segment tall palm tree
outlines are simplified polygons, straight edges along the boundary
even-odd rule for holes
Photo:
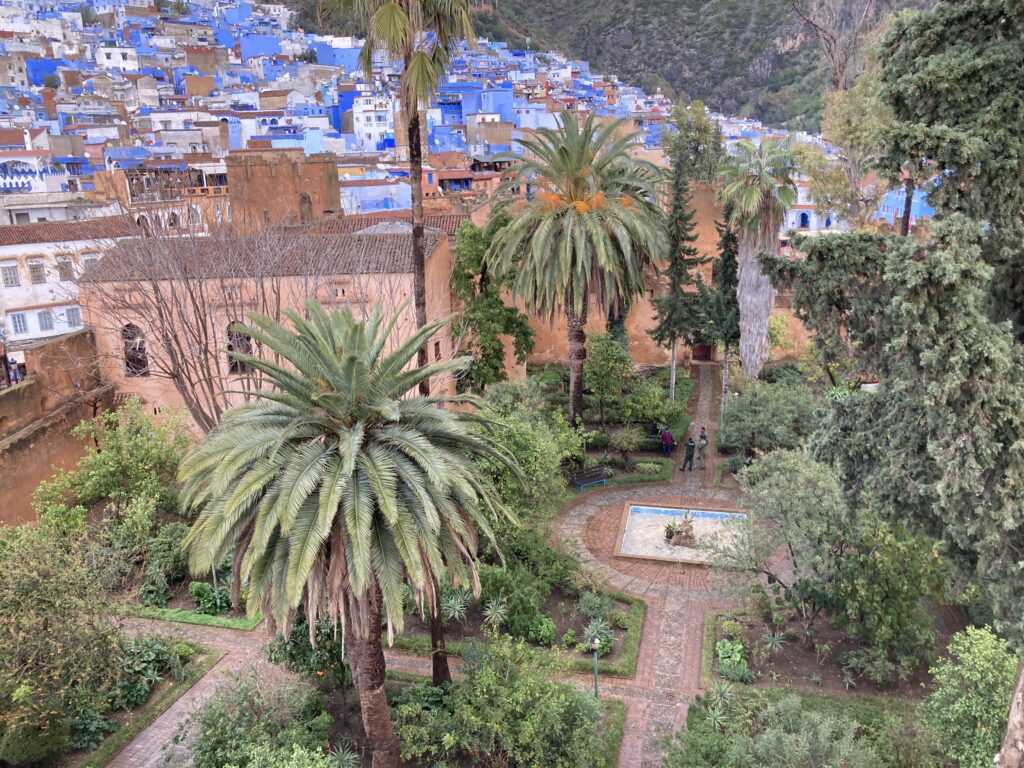
[[[739,234],[738,263],[738,298],[740,317],[740,357],[743,370],[755,379],[769,356],[768,325],[776,291],[757,260],[758,253],[778,254],[778,234],[788,208],[796,202],[797,192],[792,176],[794,169],[793,145],[790,141],[769,140],[757,145],[747,139],[736,143],[735,156],[724,157],[718,173],[723,183],[718,196],[724,205],[731,206],[730,223]]]
[[[512,467],[506,452],[488,436],[486,422],[469,412],[443,406],[476,402],[471,396],[409,396],[425,377],[466,368],[469,358],[411,368],[417,350],[443,325],[428,324],[400,343],[392,339],[398,315],[385,322],[378,306],[364,324],[347,309],[330,313],[311,300],[305,314],[287,312],[293,330],[258,314],[238,330],[275,353],[281,364],[237,352],[234,357],[262,373],[275,389],[261,391],[256,402],[234,408],[180,465],[184,505],[200,514],[186,540],[192,571],[206,572],[233,551],[233,594],[236,600],[242,587],[251,610],[260,608],[271,624],[288,630],[295,611],[302,606],[312,632],[318,618],[326,618],[342,630],[375,767],[399,765],[399,751],[383,687],[385,668],[381,634],[383,620],[390,640],[403,626],[403,584],[409,583],[422,608],[435,605],[434,585],[449,580],[480,592],[476,563],[478,532],[493,541],[490,519],[505,512],[493,489],[476,468],[473,457],[486,457]]]
[[[568,328],[570,384],[569,417],[573,424],[583,413],[583,365],[586,357],[585,328],[592,293],[602,305],[605,316],[643,291],[643,268],[649,259],[662,259],[667,249],[664,215],[656,200],[663,174],[652,164],[630,158],[628,151],[636,134],[623,135],[623,120],[598,122],[592,112],[582,123],[569,114],[561,118],[558,129],[540,129],[529,139],[517,140],[526,155],[515,168],[509,185],[531,185],[537,195],[512,210],[512,221],[495,236],[486,258],[494,274],[514,273],[512,290],[530,309],[549,321],[564,310]]]
[[[474,40],[475,36],[469,0],[331,0],[344,10],[354,12],[366,23],[366,36],[359,60],[369,82],[374,83],[373,54],[381,51],[402,63],[400,102],[409,148],[414,275],[414,303],[417,327],[423,327],[426,323],[424,218],[422,180],[422,128],[419,110],[420,103],[432,97],[443,79],[460,40]],[[418,364],[422,367],[428,363],[428,353],[425,347],[418,351]],[[420,384],[422,394],[429,394],[429,381]]]
[[[421,102],[432,97],[445,75],[459,41],[475,39],[469,0],[330,0],[345,10],[354,12],[366,23],[366,36],[359,60],[369,82],[373,83],[373,54],[382,50],[393,60],[402,61],[400,100],[409,152],[412,212],[413,294],[417,328],[426,325],[425,239],[424,235],[422,129],[419,108]],[[450,679],[439,604],[430,609],[433,681],[436,686]],[[417,351],[417,364],[421,367],[428,365],[428,351],[425,345]],[[420,394],[429,395],[429,379],[424,378],[419,384]],[[433,595],[440,595],[436,584]]]

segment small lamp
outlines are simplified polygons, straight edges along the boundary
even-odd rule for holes
[[[595,698],[599,698],[598,685],[598,655],[601,645],[601,638],[596,632],[590,639],[590,645],[593,651],[594,667],[594,688]]]

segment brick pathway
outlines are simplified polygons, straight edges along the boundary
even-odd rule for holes
[[[584,565],[596,572],[607,586],[645,599],[647,610],[635,676],[630,679],[603,677],[600,685],[601,695],[622,700],[628,706],[619,768],[655,768],[661,764],[663,738],[685,724],[687,708],[698,693],[704,615],[707,610],[729,606],[728,596],[716,589],[702,566],[619,558],[614,555],[624,503],[632,501],[683,507],[689,505],[716,508],[735,508],[739,501],[737,492],[713,487],[715,457],[710,450],[708,465],[703,471],[677,472],[668,483],[589,491],[563,508],[553,526],[553,536],[578,548]],[[108,768],[153,768],[165,764],[165,745],[171,740],[179,723],[211,696],[226,676],[251,666],[276,674],[260,653],[267,638],[261,627],[251,632],[180,624],[134,619],[126,623],[131,630],[169,633],[227,653],[209,672],[108,763]],[[697,399],[693,409],[691,432],[696,437],[701,426],[707,426],[712,447],[715,426],[711,416],[719,398],[712,364],[694,364],[698,369]],[[429,676],[430,660],[394,652],[386,652],[389,670]],[[593,684],[591,675],[575,675],[571,680],[588,691]],[[185,765],[188,756],[169,750],[171,765]]]

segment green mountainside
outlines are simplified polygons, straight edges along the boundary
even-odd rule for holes
[[[485,0],[473,1],[477,30],[482,35],[525,47],[527,35],[533,50],[556,50],[568,56],[588,61],[596,72],[614,74],[651,92],[658,87],[674,98],[701,99],[713,109],[729,114],[759,118],[768,124],[816,130],[820,121],[821,97],[826,82],[815,39],[792,12],[790,0]],[[319,25],[314,23],[316,0],[297,0],[299,12],[309,31]],[[935,0],[896,0],[888,4],[894,8],[931,6]],[[357,34],[358,27],[345,19],[336,19],[332,27]]]

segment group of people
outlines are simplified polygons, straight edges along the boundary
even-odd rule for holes
[[[683,461],[679,469],[693,471],[695,454],[699,461],[699,469],[704,469],[706,465],[708,438],[706,427],[701,427],[700,434],[696,441],[690,435],[685,445],[685,452]],[[669,428],[666,426],[661,429],[662,452],[665,457],[670,457],[677,444]]]

